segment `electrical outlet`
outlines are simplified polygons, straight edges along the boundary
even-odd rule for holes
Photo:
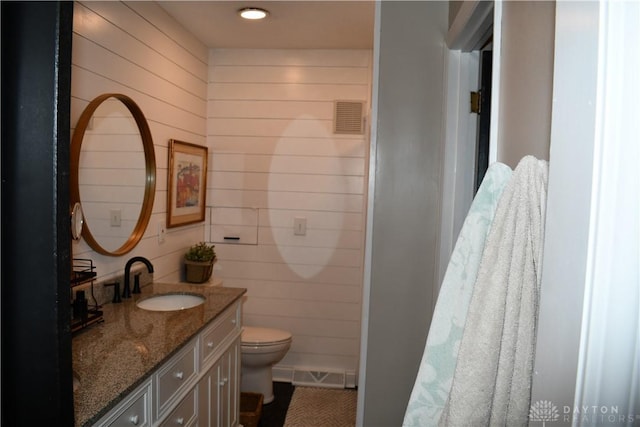
[[[158,243],[162,243],[165,241],[166,231],[166,227],[164,221],[160,221],[159,223],[158,221],[158,226],[157,230],[158,234]]]

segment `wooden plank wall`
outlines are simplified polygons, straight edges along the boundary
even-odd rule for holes
[[[83,241],[73,244],[74,257],[92,258],[96,263],[99,277],[121,274],[125,263],[130,256],[141,255],[150,258],[155,265],[155,280],[173,280],[179,278],[181,260],[186,247],[203,239],[204,223],[169,229],[164,243],[158,243],[158,224],[166,220],[168,140],[173,138],[206,145],[206,107],[208,49],[152,2],[75,2],[72,64],[72,99],[71,122],[74,128],[82,111],[91,100],[100,94],[117,92],[129,96],[139,105],[149,124],[154,142],[157,170],[157,184],[152,217],[141,242],[132,252],[122,257],[110,257],[97,254]],[[127,173],[121,168],[130,154],[125,151],[103,156],[103,163],[96,166],[104,173],[97,179],[127,186]],[[120,180],[112,181],[116,175]]]
[[[333,104],[335,100],[363,100],[369,109],[371,81],[371,50],[208,50],[153,2],[76,2],[74,16],[71,123],[73,127],[85,106],[97,95],[111,91],[129,95],[143,110],[153,134],[158,174],[156,196],[150,224],[140,244],[124,257],[105,257],[94,252],[82,241],[73,244],[74,256],[91,258],[96,262],[100,278],[120,274],[129,256],[144,255],[154,262],[156,280],[179,280],[181,259],[186,247],[206,237],[204,223],[169,229],[164,243],[157,242],[157,225],[166,219],[168,140],[172,138],[209,146],[210,151],[207,199],[210,206],[258,208],[258,245],[216,245],[219,258],[215,273],[228,286],[246,287],[249,291],[244,307],[246,323],[288,329],[294,334],[294,345],[280,366],[292,368],[344,371],[354,376],[358,366],[368,151],[368,135],[333,135]],[[293,235],[293,218],[306,218],[306,236]],[[106,171],[101,177],[123,173]]]
[[[244,324],[290,330],[293,335],[292,348],[278,366],[280,373],[291,368],[347,372],[353,378],[358,369],[368,157],[368,135],[339,135],[333,133],[334,100],[362,100],[369,110],[371,88],[372,52],[368,50],[280,50],[212,49],[209,61],[207,141],[210,148],[208,202],[215,207],[258,209],[258,245],[215,244],[219,259],[214,274],[223,279],[225,286],[246,287],[248,292],[244,307]],[[307,225],[306,236],[294,235],[294,218],[305,218]]]

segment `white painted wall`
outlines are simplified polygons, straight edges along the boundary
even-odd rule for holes
[[[558,417],[552,424],[582,426],[598,425],[635,426],[639,423],[640,319],[639,315],[640,281],[638,272],[639,212],[640,178],[638,172],[639,153],[637,140],[639,111],[637,100],[640,93],[637,77],[640,66],[637,23],[640,16],[640,6],[634,2],[557,2],[556,15],[554,101],[548,200],[539,323],[532,394],[532,404],[546,400],[558,409]]]
[[[204,145],[206,141],[206,99],[208,50],[153,2],[76,2],[74,7],[71,108],[71,122],[74,127],[82,111],[93,98],[104,93],[122,93],[132,98],[142,110],[149,124],[154,142],[157,168],[156,196],[149,226],[138,246],[130,253],[122,257],[102,256],[91,250],[83,240],[73,243],[73,256],[94,259],[99,279],[121,273],[130,256],[141,255],[149,258],[155,266],[155,280],[174,280],[179,278],[181,261],[185,248],[202,239],[204,226],[200,224],[169,229],[164,243],[158,244],[156,224],[166,221],[167,168],[168,140],[173,138]],[[131,154],[126,152],[114,155],[110,161],[113,165],[124,164]],[[106,175],[119,175],[117,170],[106,170]]]
[[[476,116],[469,113],[469,92],[478,89],[478,51],[469,51],[478,47],[486,36],[485,28],[493,28],[492,120],[490,132],[490,163],[498,161],[514,168],[523,156],[530,154],[542,159],[549,159],[549,136],[551,124],[555,3],[550,1],[504,1],[493,4],[475,0],[449,3],[449,27],[447,41],[450,48],[447,66],[446,140],[443,161],[443,200],[440,242],[439,279],[443,278],[455,242],[474,195],[474,180],[476,140]]]
[[[497,160],[514,168],[524,155],[533,155],[540,159],[549,160],[549,144],[551,124],[551,104],[552,100],[555,2],[549,1],[501,1],[502,13],[501,28],[500,74],[499,85],[499,108],[497,144]]]
[[[363,327],[363,356],[367,364],[363,367],[359,392],[358,425],[373,426],[396,426],[401,425],[423,351],[432,314],[434,290],[436,286],[441,194],[441,166],[444,135],[443,120],[445,59],[448,3],[444,2],[380,2],[377,9],[376,72],[375,90],[377,114],[373,119],[375,139],[375,179],[369,212],[371,225],[367,237],[370,275],[365,283],[365,323]]]
[[[539,323],[532,397],[532,403],[541,400],[551,401],[559,407],[572,406],[575,387],[585,278],[587,266],[587,248],[592,184],[595,113],[597,70],[597,2],[559,4],[557,32],[555,43],[556,49],[554,98],[558,99],[553,110],[554,124],[552,130],[551,161],[550,163]]]
[[[478,90],[479,56],[478,51],[466,53],[455,50],[448,50],[446,67],[447,81],[445,107],[445,141],[442,157],[442,196],[441,219],[439,240],[440,250],[438,262],[437,287],[434,294],[435,300],[446,271],[450,257],[474,196],[474,190],[476,155],[477,125],[478,115],[470,112],[469,93]]]
[[[359,354],[368,143],[366,135],[333,135],[333,100],[361,100],[370,105],[371,50],[272,50],[214,49],[210,51],[207,142],[210,148],[208,200],[213,208],[213,223],[226,223],[215,215],[224,212],[218,208],[251,208],[257,210],[257,245],[215,243],[218,256],[215,273],[228,286],[248,288],[244,305],[244,322],[248,325],[281,328],[293,333],[292,347],[274,372],[277,378],[288,379],[292,368],[344,372],[349,374],[351,385],[355,385]],[[306,236],[294,235],[295,217],[306,218]]]

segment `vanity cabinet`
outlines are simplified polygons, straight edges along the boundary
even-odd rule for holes
[[[118,406],[111,411],[100,421],[95,425],[100,426],[130,426],[147,427],[151,426],[151,405],[150,401],[151,395],[151,380],[146,381],[133,392],[128,395]]]
[[[160,424],[163,427],[183,427],[187,426],[198,425],[197,410],[198,412],[197,401],[197,389],[195,388],[190,390],[180,403]],[[202,425],[208,425],[207,423]]]
[[[154,409],[153,420],[160,420],[164,418],[170,409],[174,407],[176,402],[191,386],[198,373],[197,344],[197,340],[192,340],[189,344],[162,366],[153,377],[154,383]]]
[[[239,336],[223,355],[219,358],[202,378],[198,384],[199,408],[199,418],[201,425],[206,426],[233,427],[239,425],[239,404],[240,350],[240,340]]]
[[[239,399],[241,328],[241,303],[236,301],[171,357],[147,379],[96,423],[97,427],[116,426],[171,426],[234,427],[239,425]]]

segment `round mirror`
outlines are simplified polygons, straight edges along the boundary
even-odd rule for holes
[[[71,143],[71,204],[81,203],[84,220],[82,235],[92,249],[103,255],[120,256],[132,250],[142,237],[150,219],[155,193],[156,171],[154,148],[151,133],[143,113],[132,99],[122,94],[103,94],[91,101],[80,116]]]

